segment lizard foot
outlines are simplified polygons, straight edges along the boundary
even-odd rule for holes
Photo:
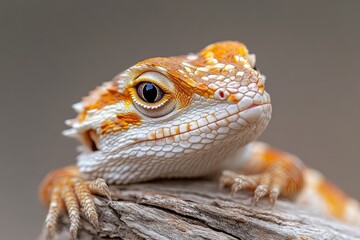
[[[254,192],[253,204],[256,204],[259,200],[261,198],[265,196],[269,196],[270,202],[274,205],[279,195],[283,189],[282,188],[285,184],[287,180],[285,177],[285,179],[280,176],[277,176],[275,172],[269,171],[260,174],[250,175],[242,175],[235,172],[226,170],[227,171],[223,171],[221,178],[220,176],[219,182],[221,187],[231,187],[232,196],[233,195],[240,190],[244,189],[249,190]]]
[[[91,224],[96,228],[98,228],[98,216],[92,196],[94,194],[105,196],[111,201],[109,188],[103,179],[99,178],[93,181],[84,181],[78,176],[63,174],[65,175],[53,177],[49,176],[49,178],[53,178],[47,183],[51,184],[46,187],[50,188],[49,195],[49,208],[45,223],[47,234],[47,238],[52,239],[56,231],[56,226],[59,215],[64,211],[67,211],[70,221],[70,232],[73,239],[77,239],[77,233],[80,222],[80,212],[83,212]]]

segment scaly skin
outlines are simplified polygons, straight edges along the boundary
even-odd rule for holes
[[[359,208],[356,202],[347,197],[316,172],[308,169],[293,155],[276,150],[263,143],[254,142],[267,126],[271,116],[270,96],[265,90],[265,79],[255,68],[255,55],[249,54],[245,45],[240,42],[218,42],[208,46],[197,54],[166,58],[152,58],[138,63],[96,89],[80,103],[73,105],[79,114],[76,119],[66,121],[70,128],[63,134],[79,139],[82,144],[77,166],[68,167],[54,171],[43,182],[40,193],[43,202],[50,205],[46,223],[50,238],[55,233],[56,220],[61,211],[67,210],[71,221],[70,228],[73,238],[76,238],[80,215],[79,205],[83,208],[86,216],[95,227],[98,223],[97,214],[90,194],[98,194],[110,197],[106,183],[111,184],[124,184],[162,178],[197,177],[222,173],[220,180],[222,186],[231,187],[233,193],[241,189],[254,190],[254,202],[264,196],[269,196],[270,200],[274,203],[279,195],[294,198],[309,205],[318,206],[325,212],[351,223],[359,223]]]

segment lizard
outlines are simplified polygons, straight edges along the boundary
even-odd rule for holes
[[[92,195],[96,194],[105,196],[112,200],[108,184],[125,184],[148,181],[155,179],[192,178],[218,175],[220,186],[230,188],[233,194],[242,189],[253,191],[253,203],[266,196],[274,204],[279,196],[309,205],[346,222],[360,226],[360,208],[357,201],[349,197],[327,180],[317,171],[305,166],[297,156],[277,149],[257,140],[270,121],[272,110],[270,95],[265,89],[265,78],[255,66],[256,58],[243,43],[234,41],[224,41],[209,45],[197,53],[172,57],[157,57],[144,60],[127,69],[91,92],[80,102],[72,106],[78,113],[77,118],[65,121],[71,127],[62,133],[81,142],[77,164],[52,171],[45,178],[40,187],[40,198],[49,208],[45,223],[48,235],[51,239],[56,230],[56,221],[61,213],[67,212],[70,220],[70,233],[76,240],[81,210],[94,227],[98,226],[98,217]]]

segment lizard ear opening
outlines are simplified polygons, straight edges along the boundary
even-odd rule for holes
[[[146,72],[137,77],[134,81],[134,87],[130,89],[130,93],[135,106],[138,111],[148,117],[155,118],[161,117],[167,115],[175,109],[176,103],[172,97],[171,93],[173,89],[173,85],[170,80],[163,75],[157,72]]]

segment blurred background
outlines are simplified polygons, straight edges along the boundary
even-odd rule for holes
[[[60,135],[65,128],[64,120],[76,116],[70,107],[90,90],[104,81],[110,80],[116,74],[139,61],[150,57],[179,55],[199,50],[208,44],[221,40],[238,40],[246,43],[251,52],[257,53],[257,66],[267,77],[267,90],[271,93],[273,104],[273,119],[261,139],[277,147],[298,155],[307,165],[318,169],[347,193],[360,200],[360,158],[359,154],[360,144],[360,79],[359,75],[360,31],[359,1],[169,1],[92,1],[88,0],[70,1],[32,1],[3,0],[0,4],[0,124],[1,128],[0,149],[1,153],[0,182],[0,239],[35,239],[40,232],[46,213],[37,196],[39,183],[51,169],[75,163],[77,143]]]

